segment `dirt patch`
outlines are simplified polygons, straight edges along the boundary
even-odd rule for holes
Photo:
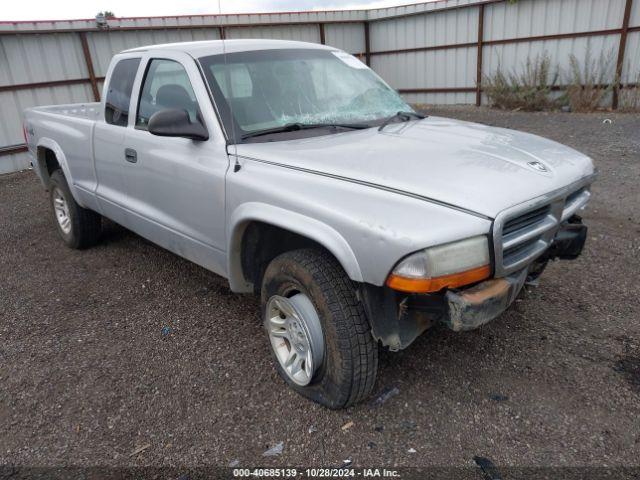
[[[613,367],[615,371],[623,375],[626,380],[633,390],[640,393],[640,357],[626,357],[617,361]]]

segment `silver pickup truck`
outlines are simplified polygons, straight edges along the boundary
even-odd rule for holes
[[[456,331],[471,330],[495,318],[513,302],[525,282],[535,280],[552,258],[577,258],[583,247],[587,232],[577,212],[587,204],[595,173],[592,161],[583,154],[555,142],[525,133],[419,114],[367,66],[354,57],[332,47],[291,41],[232,40],[169,44],[126,50],[113,58],[107,74],[102,103],[31,108],[25,112],[24,128],[33,166],[49,194],[57,230],[68,247],[85,249],[99,240],[103,216],[187,259],[228,279],[232,291],[260,294],[264,326],[279,374],[295,391],[331,408],[343,408],[366,398],[375,384],[379,346],[393,350],[404,349],[429,327],[439,322]]]

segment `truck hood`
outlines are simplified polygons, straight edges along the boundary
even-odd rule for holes
[[[380,131],[376,128],[293,140],[242,144],[237,145],[237,155],[366,184],[376,187],[392,189],[471,211],[492,218],[504,209],[566,186],[595,172],[590,158],[566,146],[544,138],[517,131],[437,117],[429,117],[423,120],[392,124]]]

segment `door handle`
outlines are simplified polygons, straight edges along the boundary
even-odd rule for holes
[[[125,160],[131,163],[136,163],[137,161],[137,151],[131,148],[126,148],[125,151]]]

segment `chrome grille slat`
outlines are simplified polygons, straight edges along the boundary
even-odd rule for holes
[[[589,185],[594,177],[587,177],[572,185],[555,192],[517,206],[500,213],[494,221],[494,251],[496,276],[504,276],[520,270],[530,264],[547,250],[564,221],[565,222],[577,211],[587,203],[590,197]]]
[[[589,201],[591,195],[589,190],[583,189],[580,191],[576,192],[568,197],[562,215],[561,220],[564,221],[569,218]]]
[[[538,239],[527,248],[526,254],[520,255],[509,255],[509,260],[505,267],[511,271],[515,271],[523,267],[534,260],[543,253],[548,248],[549,244],[542,240]]]
[[[503,228],[503,236],[506,236],[532,223],[534,223],[546,217],[549,211],[549,205],[544,206],[527,213],[521,216],[512,219],[506,222]]]
[[[516,245],[520,244],[540,235],[545,232],[555,227],[558,223],[556,218],[548,214],[545,217],[535,223],[524,228],[522,228],[510,234],[503,234],[503,249],[505,252]]]

